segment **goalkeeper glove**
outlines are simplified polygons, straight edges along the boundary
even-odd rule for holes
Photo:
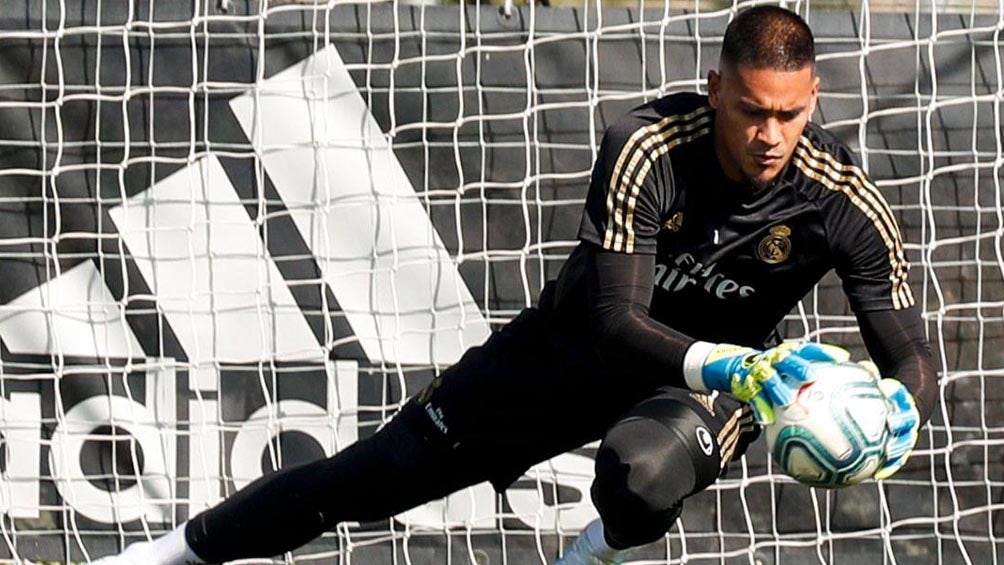
[[[905,465],[919,438],[920,416],[913,396],[901,382],[894,378],[881,378],[878,368],[870,360],[858,363],[870,371],[878,380],[878,387],[886,400],[887,410],[886,426],[889,435],[886,442],[884,462],[874,474],[874,479],[881,480],[889,478]]]
[[[826,344],[787,342],[765,351],[729,344],[713,344],[706,342],[696,342],[686,353],[684,363],[684,376],[689,387],[694,390],[716,390],[726,392],[751,405],[757,421],[762,424],[768,424],[774,421],[774,408],[790,405],[794,400],[800,387],[814,379],[812,361],[843,362],[849,358],[849,353],[844,349]]]

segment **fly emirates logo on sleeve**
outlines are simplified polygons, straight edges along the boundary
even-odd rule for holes
[[[706,265],[696,259],[692,254],[685,252],[673,257],[669,257],[667,263],[658,263],[655,268],[654,286],[675,294],[691,287],[700,288],[705,292],[719,299],[747,298],[755,294],[756,290],[752,286],[742,284],[716,271],[717,263],[713,262]]]

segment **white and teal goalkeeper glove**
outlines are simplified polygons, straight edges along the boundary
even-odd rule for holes
[[[920,416],[913,396],[901,382],[894,378],[882,378],[877,367],[870,360],[858,363],[879,379],[878,386],[886,401],[888,413],[886,421],[886,426],[889,435],[886,443],[884,462],[873,475],[876,480],[883,480],[889,478],[905,465],[919,438]]]
[[[714,344],[706,342],[696,342],[686,353],[684,361],[684,376],[688,386],[693,390],[716,390],[726,392],[740,400],[749,403],[758,422],[766,425],[775,421],[774,408],[790,405],[796,397],[798,389],[804,384],[815,379],[812,362],[846,362],[849,358],[849,352],[841,348],[826,344],[787,342],[765,351],[729,344]]]

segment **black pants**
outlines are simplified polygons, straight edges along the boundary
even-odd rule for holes
[[[750,413],[740,402],[721,394],[717,398],[676,388],[645,389],[629,372],[603,367],[574,333],[555,327],[545,314],[530,309],[494,335],[484,345],[470,349],[462,359],[411,400],[393,420],[371,437],[352,445],[332,457],[280,471],[261,478],[217,506],[191,519],[185,534],[194,552],[209,562],[274,555],[294,549],[343,521],[370,521],[387,518],[408,509],[486,480],[502,491],[532,465],[600,438],[592,496],[604,522],[609,543],[624,548],[656,540],[672,526],[686,497],[714,483],[729,458],[742,453],[755,436]]]

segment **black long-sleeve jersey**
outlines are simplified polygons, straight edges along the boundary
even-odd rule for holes
[[[817,125],[808,124],[788,165],[771,185],[758,190],[726,178],[716,157],[713,140],[714,109],[698,94],[674,94],[636,108],[607,130],[594,168],[578,237],[584,242],[573,252],[553,286],[553,310],[571,327],[598,328],[614,350],[621,345],[627,359],[633,354],[678,366],[686,346],[695,339],[762,347],[779,322],[829,269],[835,269],[863,329],[869,350],[876,359],[889,359],[881,369],[903,371],[916,355],[924,358],[918,373],[903,380],[912,391],[923,389],[922,413],[933,403],[932,370],[917,309],[907,279],[908,267],[899,230],[889,206],[845,145]],[[885,327],[911,328],[909,335],[883,335]],[[659,334],[645,352],[645,332]],[[642,312],[618,311],[624,303],[639,306]],[[903,354],[903,342],[916,345]],[[883,323],[872,329],[874,319]]]

